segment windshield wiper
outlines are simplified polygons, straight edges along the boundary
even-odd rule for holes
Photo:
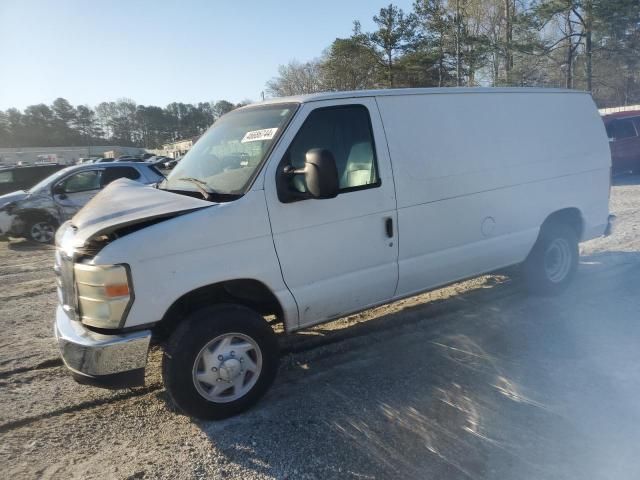
[[[201,194],[202,194],[205,200],[209,200],[211,195],[217,193],[217,192],[208,189],[208,184],[204,181],[194,177],[184,177],[177,180],[182,181],[193,183]]]

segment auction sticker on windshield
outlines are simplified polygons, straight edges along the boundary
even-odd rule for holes
[[[240,143],[244,143],[256,141],[270,140],[273,139],[278,129],[279,128],[271,128],[267,129],[264,129],[252,131],[247,132],[242,139]]]

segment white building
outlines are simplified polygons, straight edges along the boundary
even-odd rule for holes
[[[162,153],[159,154],[174,158],[180,157],[188,152],[193,145],[199,138],[199,136],[195,136],[190,138],[181,140],[174,142],[163,144]]]
[[[109,146],[72,146],[50,147],[30,147],[8,148],[0,148],[0,164],[9,165],[17,164],[21,162],[26,164],[45,163],[75,164],[80,158],[99,157],[103,157],[107,151],[111,155],[137,155],[145,153],[144,149],[136,147],[128,147],[108,145]]]

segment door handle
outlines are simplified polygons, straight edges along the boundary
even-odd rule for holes
[[[393,228],[393,220],[390,216],[385,219],[385,226],[386,234],[388,238],[393,238],[394,233]]]

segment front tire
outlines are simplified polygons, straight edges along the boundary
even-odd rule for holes
[[[538,239],[524,264],[524,271],[526,283],[530,292],[543,295],[555,295],[565,291],[575,274],[579,260],[578,241],[577,235],[574,229],[567,225],[555,223],[542,226]]]
[[[29,239],[38,243],[45,244],[49,244],[53,243],[57,226],[51,220],[40,218],[41,219],[36,219],[30,222],[27,226],[26,234]]]
[[[166,346],[162,367],[164,385],[173,403],[181,410],[188,415],[207,420],[222,419],[235,415],[249,408],[259,400],[275,379],[279,362],[278,343],[274,331],[259,314],[244,306],[226,304],[202,308],[194,312],[183,321],[171,336]]]

